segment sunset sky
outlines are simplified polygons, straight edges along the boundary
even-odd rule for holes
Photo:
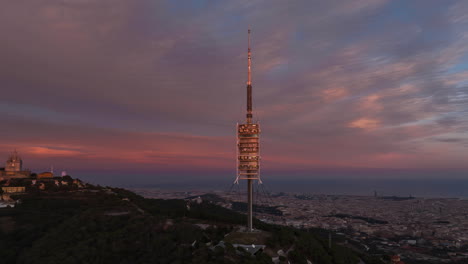
[[[24,160],[24,166],[39,172],[53,165],[79,176],[80,172],[133,173],[164,177],[170,173],[235,177],[236,123],[244,121],[247,71],[247,28],[252,30],[254,118],[262,125],[262,169],[265,176],[298,173],[306,177],[308,171],[327,168],[346,170],[371,168],[439,171],[441,178],[454,169],[468,172],[468,1],[434,0],[329,0],[325,1],[243,0],[230,1],[128,0],[16,0],[2,2],[0,12],[0,163],[16,148]]]

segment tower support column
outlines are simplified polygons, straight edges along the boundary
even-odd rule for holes
[[[248,225],[248,230],[249,232],[253,231],[253,181],[252,179],[248,179],[247,181],[248,187]]]

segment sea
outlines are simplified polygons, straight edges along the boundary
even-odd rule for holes
[[[354,178],[341,178],[337,177],[329,178],[307,178],[303,177],[299,178],[287,177],[282,178],[277,176],[273,178],[263,177],[261,188],[271,193],[278,193],[282,192],[300,194],[346,195],[350,195],[373,196],[375,193],[380,196],[423,197],[432,198],[468,198],[468,173],[466,178],[459,177],[457,178],[401,178],[380,178],[376,177]],[[196,177],[166,177],[146,175],[134,175],[130,176],[114,175],[99,175],[86,174],[82,175],[72,175],[90,183],[105,186],[119,187],[131,189],[137,188],[149,189],[181,191],[204,191],[209,192],[228,191],[238,187],[233,184],[235,177],[214,177],[210,178]],[[239,187],[246,185],[245,181],[239,181]]]

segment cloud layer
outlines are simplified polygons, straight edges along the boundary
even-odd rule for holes
[[[197,1],[189,4],[185,1],[113,0],[19,0],[5,2],[0,12],[0,59],[0,83],[2,94],[0,101],[0,158],[16,147],[24,155],[26,165],[34,169],[43,169],[53,163],[62,168],[96,170],[107,168],[126,171],[152,171],[156,173],[181,170],[211,173],[218,170],[235,170],[235,123],[243,121],[245,104],[246,57],[246,28],[252,27],[254,117],[262,124],[263,162],[266,171],[289,171],[328,167],[353,168],[468,168],[468,52],[468,5],[463,1],[391,1],[387,0],[331,1],[296,1],[264,0],[231,2]]]

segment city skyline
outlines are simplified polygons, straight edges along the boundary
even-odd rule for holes
[[[168,173],[235,177],[235,122],[241,122],[245,107],[246,59],[246,30],[250,26],[255,33],[252,37],[253,53],[255,122],[259,119],[266,133],[262,134],[262,171],[275,175],[288,171],[305,177],[308,171],[326,168],[353,171],[363,169],[416,170],[415,177],[428,170],[440,171],[441,179],[454,170],[468,172],[468,87],[468,4],[462,1],[391,1],[387,0],[337,1],[298,1],[293,4],[282,1],[238,1],[231,3],[169,1],[165,2],[105,0],[61,1],[50,0],[37,3],[18,1],[5,3],[0,13],[0,30],[3,40],[0,44],[2,98],[0,102],[0,121],[5,129],[0,130],[0,160],[16,148],[25,161],[24,167],[36,170],[53,166],[70,171],[104,171],[164,175]]]

